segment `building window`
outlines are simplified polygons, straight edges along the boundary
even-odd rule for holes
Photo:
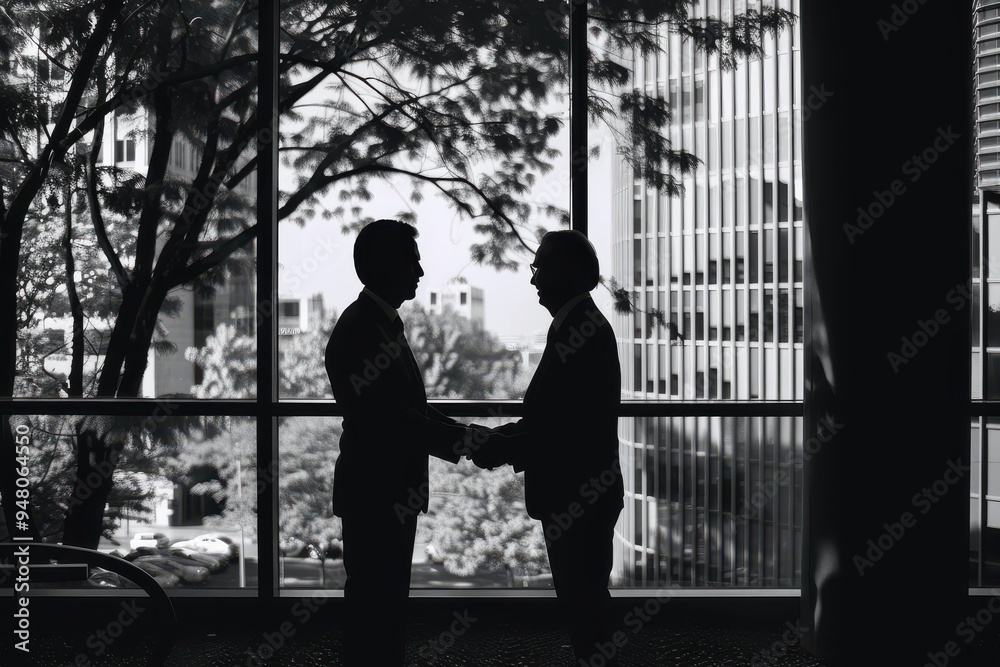
[[[133,162],[136,158],[136,153],[135,140],[131,139],[115,140],[115,162]]]
[[[138,356],[128,370],[116,369],[108,375],[136,385],[121,397],[183,396],[181,413],[154,424],[189,428],[194,422],[201,431],[186,442],[182,457],[195,459],[161,499],[161,479],[150,483],[149,512],[160,520],[202,525],[211,515],[227,536],[258,533],[259,541],[240,541],[241,555],[273,562],[279,588],[295,588],[296,568],[311,567],[309,542],[326,545],[334,555],[338,525],[328,514],[332,466],[339,453],[341,417],[331,415],[344,407],[333,405],[320,355],[341,303],[327,317],[312,299],[312,290],[350,284],[354,277],[349,261],[327,260],[345,240],[338,234],[326,237],[330,217],[360,219],[372,212],[362,203],[335,200],[344,183],[331,185],[332,199],[324,191],[292,212],[285,211],[286,196],[307,179],[311,156],[256,142],[257,98],[270,94],[266,85],[257,92],[256,70],[235,65],[218,75],[237,91],[243,84],[247,93],[226,109],[196,109],[198,95],[186,95],[176,111],[179,130],[158,137],[149,99],[136,99],[108,114],[107,161],[126,168],[106,170],[108,177],[122,181],[118,194],[104,210],[111,216],[164,222],[142,238],[163,237],[155,243],[156,266],[171,267],[170,275],[156,275],[157,280],[178,279],[165,298],[146,319],[120,323],[131,332],[150,325],[148,340],[136,334]],[[759,177],[747,192],[748,164],[760,165],[762,156],[747,156],[746,144],[752,139],[759,149],[759,125],[747,138],[745,116],[761,117],[760,95],[748,96],[746,69],[724,72],[675,34],[669,37],[670,54],[663,54],[662,69],[645,68],[649,83],[664,88],[675,115],[667,131],[675,148],[687,149],[707,162],[704,171],[685,177],[686,196],[668,197],[635,180],[629,169],[621,168],[613,198],[615,239],[615,277],[641,292],[642,311],[632,316],[605,312],[617,323],[625,393],[652,393],[646,409],[668,393],[674,398],[746,398],[747,364],[718,360],[720,348],[731,342],[731,289],[720,300],[718,284],[745,283],[745,229],[758,220]],[[624,525],[634,533],[635,543],[657,550],[653,553],[637,552],[627,560],[643,564],[641,580],[659,585],[675,568],[682,573],[705,554],[702,538],[712,526],[723,526],[728,518],[696,503],[723,488],[708,479],[715,470],[728,467],[730,487],[736,484],[736,460],[712,459],[715,446],[739,441],[739,419],[721,437],[716,418],[656,416],[662,428],[635,431],[657,448],[626,462],[634,484],[645,484],[652,499],[629,503]],[[525,332],[506,333],[501,341],[481,335],[486,327],[469,332],[463,317],[450,318],[412,302],[401,309],[421,369],[441,368],[461,350],[489,348],[488,360],[463,376],[425,373],[428,397],[478,400],[521,397],[543,348],[547,321],[538,327],[528,317],[540,310],[532,299],[531,309],[519,303],[511,314],[532,323]],[[133,237],[113,238],[123,261],[97,277],[87,274],[89,263],[103,261],[100,248],[89,238],[80,243],[80,267],[108,318],[125,317],[129,308],[119,308],[131,293],[117,286],[117,276],[139,265]],[[280,123],[304,145],[329,146],[334,125],[351,123],[353,110],[365,114],[363,100],[353,109],[342,99],[324,109],[322,99],[305,104],[300,128],[297,108],[280,118],[270,118],[271,107],[262,110],[262,119]],[[164,183],[163,209],[141,212],[143,181],[154,146],[167,147],[175,147]],[[212,198],[206,227],[211,233],[180,243],[194,267],[208,269],[195,276],[180,265],[181,255],[160,255],[177,250],[170,231],[191,212],[204,212],[198,198]],[[480,291],[430,291],[429,306],[453,305],[472,306],[472,319],[481,321],[486,307]],[[211,44],[207,42],[173,60],[182,79],[185,68],[215,66]],[[113,326],[91,328],[85,338],[90,357],[107,356]],[[112,418],[147,418],[154,405],[108,401]],[[226,174],[226,182],[213,195],[193,187],[193,175],[201,169]],[[240,23],[233,43],[250,50],[263,43],[253,25]],[[37,79],[52,83],[65,78],[59,68],[43,58],[35,63]],[[302,478],[310,480],[309,501],[290,509],[288,491]],[[203,399],[225,399],[218,421],[187,419],[205,412]],[[257,503],[272,500],[279,509],[272,525],[257,525]],[[736,297],[736,340],[744,341],[745,285]],[[497,292],[527,290],[529,275],[515,271]],[[313,40],[315,32],[293,33],[302,26],[282,25],[295,49]],[[296,237],[296,222],[309,222],[323,219],[323,231]],[[540,203],[553,210],[568,210],[569,195],[561,192]],[[129,522],[141,508],[127,499],[112,508]],[[396,195],[371,179],[371,199],[381,204]],[[660,327],[647,312],[669,303],[669,327]],[[255,476],[258,464],[277,463],[275,477],[264,484]],[[765,564],[717,563],[737,572],[764,573]],[[751,281],[757,280],[759,239],[754,231],[751,241]],[[178,47],[185,45],[187,20],[170,33]],[[757,339],[758,294],[751,299],[753,341]],[[219,119],[223,131],[216,137],[202,120]],[[319,586],[327,572],[322,561],[309,587]],[[296,54],[283,53],[270,55],[292,68]],[[151,434],[139,434],[135,445],[158,445]],[[274,261],[282,267],[281,276],[258,270]],[[266,188],[258,189],[253,166],[260,164]],[[432,502],[448,503],[460,493],[439,493]],[[258,219],[258,211],[279,210],[278,219]],[[140,361],[149,364],[139,380],[132,377]],[[45,121],[58,116],[58,109],[43,108]],[[269,591],[275,582],[262,580],[256,585]],[[272,294],[283,294],[272,314]],[[631,431],[630,417],[623,417],[623,432]],[[247,237],[259,221],[262,234]],[[294,258],[281,255],[291,247],[299,253]],[[561,144],[552,154],[571,155]],[[225,13],[205,19],[226,22]],[[228,26],[198,26],[211,32]],[[556,118],[567,118],[566,109],[557,109]],[[449,504],[431,508],[445,514]],[[130,72],[115,72],[127,82]],[[281,192],[271,189],[271,183],[281,183]],[[734,162],[743,168],[738,176],[733,170]],[[706,554],[713,564],[719,553]],[[109,52],[119,64],[127,60]],[[268,487],[258,499],[258,486]],[[705,339],[724,343],[706,346]],[[39,428],[53,426],[39,419]],[[677,560],[677,552],[692,553]],[[704,2],[695,11],[704,15]],[[221,136],[220,145],[208,144]]]

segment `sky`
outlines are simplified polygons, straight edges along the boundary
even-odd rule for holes
[[[421,262],[425,275],[421,280],[416,299],[426,301],[427,291],[441,289],[450,279],[460,276],[484,291],[485,327],[498,335],[521,335],[546,330],[552,317],[537,301],[535,290],[530,284],[530,254],[520,255],[521,266],[516,273],[473,264],[468,247],[484,238],[473,230],[475,222],[460,215],[439,197],[427,194],[419,205],[409,202],[409,183],[372,182],[373,200],[363,205],[363,214],[374,218],[395,217],[402,209],[415,212]],[[346,236],[340,230],[341,220],[320,220],[311,221],[303,229],[284,221],[279,228],[278,255],[280,264],[278,286],[280,296],[308,297],[318,293],[323,295],[325,306],[340,312],[356,298],[362,287],[354,272],[352,254],[354,235]],[[611,169],[613,153],[606,130],[591,127],[590,144],[601,144],[601,157],[590,162],[588,173],[591,205],[589,211],[590,237],[598,252],[602,276],[611,276],[611,232],[610,215]],[[538,180],[530,198],[537,203],[556,203],[568,209],[568,159],[561,158],[566,164],[558,163],[555,169]],[[610,317],[612,299],[604,287],[598,286],[592,294],[605,315]],[[530,225],[542,224],[551,230],[559,227],[556,220],[540,217]],[[568,148],[568,133],[564,132],[557,143]],[[328,196],[330,209],[336,207],[335,192]]]

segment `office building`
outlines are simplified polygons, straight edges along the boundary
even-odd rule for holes
[[[485,326],[484,294],[482,289],[468,285],[464,278],[453,278],[440,289],[428,291],[425,304],[430,314],[440,314],[449,309],[465,317],[481,327]]]
[[[613,276],[636,297],[634,315],[614,314],[622,364],[622,399],[696,402],[747,400],[786,401],[803,400],[803,203],[801,122],[804,107],[799,68],[798,27],[766,41],[765,57],[728,70],[676,34],[662,38],[662,54],[625,54],[637,87],[668,102],[673,116],[667,129],[673,150],[684,149],[701,159],[701,165],[682,179],[684,193],[674,198],[646,186],[623,161],[613,172]],[[801,445],[801,424],[792,417],[623,418],[620,423],[626,502],[616,541],[614,578],[625,587],[675,585],[798,586],[799,570],[801,480],[788,461]],[[769,484],[777,473],[785,473],[786,485]],[[721,19],[733,6],[723,2]],[[703,2],[691,11],[705,15]]]
[[[974,49],[974,105],[975,155],[972,199],[972,283],[971,296],[972,396],[974,400],[1000,398],[1000,306],[1000,255],[997,251],[1000,234],[1000,2],[978,1],[974,2],[973,23]],[[972,485],[970,503],[970,555],[972,562],[981,565],[973,576],[973,585],[985,585],[980,579],[996,579],[1000,574],[1000,425],[994,418],[976,417],[971,424]],[[987,470],[982,469],[984,454],[988,462]],[[986,493],[980,491],[985,485]]]

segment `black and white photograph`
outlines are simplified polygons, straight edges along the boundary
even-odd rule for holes
[[[0,499],[0,664],[33,666],[316,667],[987,667],[1000,651],[1000,2],[752,0],[0,0]]]

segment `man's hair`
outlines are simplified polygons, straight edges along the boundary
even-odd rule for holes
[[[418,235],[417,229],[411,225],[395,219],[379,219],[362,228],[355,241],[353,255],[356,272],[362,283],[367,285],[370,280],[386,269],[408,259],[413,249],[413,241]]]
[[[572,281],[579,282],[579,287],[588,291],[592,290],[599,284],[599,262],[596,251],[593,245],[583,233],[577,230],[560,230],[546,233],[540,242],[546,244],[553,259]]]

